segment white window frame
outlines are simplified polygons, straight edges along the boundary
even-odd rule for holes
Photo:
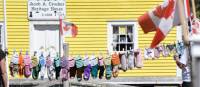
[[[108,23],[107,26],[107,48],[109,53],[112,53],[113,51],[112,40],[113,42],[112,32],[113,34],[113,27],[111,26],[116,25],[133,25],[133,31],[134,37],[133,38],[134,44],[134,48],[132,49],[137,49],[138,47],[138,25],[136,21],[112,21]]]
[[[55,25],[59,25],[59,21],[29,21],[29,33],[30,31],[29,38],[30,36],[29,44],[30,42],[29,46],[30,50],[30,54],[33,55],[34,51],[34,47],[33,49],[34,45],[33,42],[34,40],[33,35],[34,37],[34,32],[35,28],[34,25],[52,25],[50,24]]]

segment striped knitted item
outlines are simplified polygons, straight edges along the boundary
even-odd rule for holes
[[[84,66],[87,66],[89,63],[89,57],[87,56],[85,56],[83,60]]]
[[[100,66],[104,66],[104,61],[102,56],[98,58],[98,65]]]
[[[136,63],[136,67],[140,68],[143,67],[143,63],[142,54],[140,49],[138,49],[135,51]]]
[[[113,65],[119,65],[120,63],[120,61],[119,54],[118,54],[115,52],[116,53],[112,54],[112,60],[111,58],[112,64]]]
[[[60,65],[60,58],[61,57],[58,56],[54,57],[54,65],[55,67],[59,67]]]
[[[90,62],[91,66],[94,66],[98,64],[98,62],[95,56],[93,54],[90,59]]]
[[[98,64],[97,64],[93,66],[92,65],[91,74],[92,77],[94,78],[92,79],[96,79],[97,78],[98,70]]]
[[[84,63],[83,65],[83,61],[80,56],[77,56],[75,61],[76,67],[76,68],[80,68],[83,67]]]
[[[37,56],[32,56],[31,58],[32,62],[32,66],[35,67],[38,65],[38,60]]]
[[[111,56],[107,55],[107,56],[104,60],[105,65],[111,65]]]
[[[130,53],[129,51],[128,58],[128,67],[129,69],[133,69],[134,67],[135,62],[134,61],[134,52],[132,50]]]
[[[85,81],[89,80],[90,76],[90,72],[92,67],[91,67],[90,63],[89,65],[85,66],[84,73],[84,79]]]
[[[127,60],[126,55],[127,54],[123,53],[121,55],[121,62],[120,60],[121,64],[121,69],[124,71],[126,71],[128,67],[127,66],[127,62],[128,64]]]
[[[104,66],[106,67],[105,76],[107,80],[110,80],[112,76],[112,67],[113,66],[109,65]]]
[[[69,65],[68,63],[69,67],[70,68],[75,66],[75,60],[73,58],[69,57],[68,60]]]
[[[18,54],[16,52],[12,55],[11,62],[14,64],[18,64],[19,58]]]

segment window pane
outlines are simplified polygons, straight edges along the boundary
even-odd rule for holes
[[[113,51],[118,51],[117,43],[113,43]]]
[[[132,25],[128,25],[127,28],[127,33],[130,34],[128,33],[133,33],[133,28],[132,30],[133,26]]]
[[[133,42],[133,34],[128,34],[127,37],[127,42]]]
[[[126,44],[120,44],[120,51],[126,51]]]
[[[118,26],[113,26],[113,34],[119,34],[119,31]]]
[[[120,35],[120,42],[126,42],[126,35]]]
[[[113,42],[118,42],[119,40],[119,35],[115,34],[113,36]]]
[[[133,26],[132,25],[128,25],[127,28],[127,35],[128,33],[127,40],[129,42],[133,42]]]
[[[129,50],[133,49],[133,45],[135,44],[131,43],[129,44],[127,44],[127,49]]]
[[[117,52],[118,50],[119,52],[120,46],[120,44],[118,43],[115,48]]]
[[[126,26],[119,26],[119,30],[120,34],[126,34]]]

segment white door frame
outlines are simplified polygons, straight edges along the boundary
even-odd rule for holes
[[[33,55],[34,50],[33,46],[34,47],[33,43],[34,39],[33,37],[34,35],[34,25],[52,25],[50,24],[55,25],[59,25],[59,21],[29,21],[29,29],[30,35],[29,33],[30,37],[29,35],[30,39],[29,41],[30,45],[29,43],[30,50],[30,54]]]
[[[182,30],[181,26],[177,26],[176,29],[176,39],[177,41],[181,41],[182,43]],[[182,71],[177,65],[176,68],[176,76],[182,78]]]

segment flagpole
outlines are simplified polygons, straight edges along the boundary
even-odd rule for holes
[[[184,15],[184,9],[182,8],[184,8],[183,4],[184,6],[183,0],[177,0],[178,5],[179,17],[182,28],[182,38],[184,43],[186,47],[186,48],[189,48],[189,36],[188,33],[189,35],[188,25],[186,21],[186,19]],[[192,75],[193,77],[192,73],[193,75],[192,67],[192,63],[189,63],[190,67],[190,71],[192,71],[190,73],[191,77],[190,75],[191,79],[192,84],[193,82],[192,83],[193,79]],[[188,55],[188,60],[192,60],[190,55],[189,57]],[[191,50],[187,49],[188,50],[188,51],[187,50],[188,54],[191,52],[189,52]]]
[[[7,22],[7,18],[6,13],[7,15],[6,10],[6,0],[3,0],[3,4],[4,16],[4,35],[3,33],[4,37],[3,47],[4,51],[7,51],[4,49],[8,49],[6,48],[7,46],[7,25],[6,20]],[[7,66],[6,72],[7,76],[6,74],[6,79],[7,81],[5,85],[8,87],[9,86],[8,75],[8,60],[6,55],[6,68]]]
[[[200,86],[199,81],[200,80],[199,76],[200,78],[199,73],[199,69],[198,71],[199,67],[199,61],[198,63],[197,59],[200,58],[199,56],[195,57],[194,54],[191,53],[192,50],[194,50],[193,44],[195,47],[194,43],[192,42],[193,45],[191,46],[189,39],[189,34],[188,25],[186,21],[186,19],[183,14],[183,8],[182,10],[183,6],[183,0],[178,0],[179,11],[180,15],[179,13],[180,21],[182,26],[183,32],[182,31],[183,35],[183,40],[186,45],[185,45],[188,49],[187,48],[188,52],[188,55],[189,53],[188,57],[190,68],[191,82],[191,86],[189,87],[198,87]],[[195,18],[196,16],[195,8],[194,2],[192,2],[193,4],[193,13]],[[195,46],[197,47],[198,48],[197,46],[200,46],[198,45]]]
[[[196,13],[195,2],[196,1],[192,0],[192,9],[194,17],[195,19],[196,17]]]
[[[189,41],[188,34],[189,34],[188,30],[188,26],[186,25],[188,25],[185,17],[184,16],[184,12],[183,7],[184,9],[183,2],[182,0],[176,0],[178,1],[177,4],[178,2],[178,6],[179,10],[178,8],[179,12],[179,17],[180,21],[183,31],[182,30],[183,36],[183,40],[186,45],[190,44],[189,43]]]
[[[62,19],[63,18],[59,17],[59,54],[61,59],[61,35],[62,23]]]

